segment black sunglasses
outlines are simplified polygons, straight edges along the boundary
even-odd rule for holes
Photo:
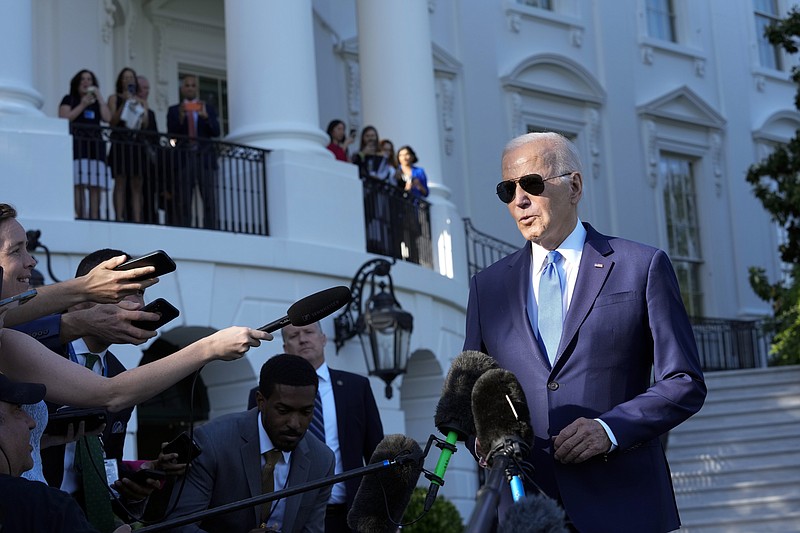
[[[516,184],[519,183],[520,187],[526,192],[532,195],[537,196],[541,194],[544,190],[544,182],[554,179],[563,177],[574,173],[574,170],[560,175],[544,178],[538,174],[529,174],[514,180],[504,180],[497,184],[496,189],[496,193],[498,197],[503,203],[508,204],[514,199],[516,190]]]

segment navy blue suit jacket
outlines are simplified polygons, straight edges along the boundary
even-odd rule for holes
[[[198,139],[198,153],[202,155],[203,166],[207,169],[217,169],[216,155],[214,151],[214,145],[207,141],[215,137],[219,137],[221,132],[216,109],[213,105],[206,103],[206,110],[208,118],[204,119],[198,116],[197,121],[196,135]],[[188,118],[180,123],[179,104],[169,107],[167,115],[167,132],[187,136],[189,135],[188,124]],[[187,138],[178,140],[179,145],[189,142]],[[180,157],[184,158],[188,156],[188,152],[182,151]]]
[[[377,445],[384,438],[381,418],[371,388],[369,381],[366,377],[353,373],[329,368],[336,407],[338,435],[344,472],[369,464],[369,460]],[[356,477],[345,481],[347,509],[351,507],[360,483],[361,478]],[[259,388],[251,389],[248,404],[248,410],[256,406],[255,393]]]
[[[531,454],[537,484],[549,495],[560,500],[579,531],[650,532],[675,530],[680,524],[665,454],[658,438],[702,408],[706,392],[693,333],[671,264],[663,251],[631,241],[603,236],[586,223],[587,234],[573,296],[565,319],[557,359],[553,369],[540,347],[525,310],[531,277],[530,243],[476,275],[471,279],[464,350],[480,350],[495,358],[500,366],[513,372],[522,384],[531,413],[535,441]],[[610,427],[620,445],[614,452],[579,464],[561,464],[552,458],[552,438],[579,417],[600,418]],[[651,385],[651,368],[656,379]]]

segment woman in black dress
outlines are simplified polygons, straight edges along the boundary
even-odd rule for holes
[[[77,218],[87,218],[95,220],[99,218],[100,198],[101,192],[108,188],[109,174],[106,164],[106,150],[100,127],[100,121],[107,122],[112,118],[109,109],[101,95],[96,77],[91,71],[85,69],[78,72],[70,81],[70,93],[61,100],[58,117],[70,120],[70,131],[73,137],[74,181],[75,212]],[[88,192],[88,204],[85,198]]]

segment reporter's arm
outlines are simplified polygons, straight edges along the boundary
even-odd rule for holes
[[[101,407],[113,412],[136,405],[156,395],[210,362],[216,360],[234,360],[243,357],[250,348],[259,346],[263,340],[272,340],[272,334],[244,327],[230,327],[203,338],[169,356],[129,370],[110,378],[103,377],[54,353],[23,333],[7,329],[2,330],[2,350],[0,354],[0,370],[14,380],[46,384],[47,390],[46,400],[53,402],[81,407]]]

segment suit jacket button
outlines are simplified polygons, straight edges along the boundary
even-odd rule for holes
[[[556,391],[559,387],[559,386],[558,382],[552,381],[547,384],[547,388],[551,391]]]

